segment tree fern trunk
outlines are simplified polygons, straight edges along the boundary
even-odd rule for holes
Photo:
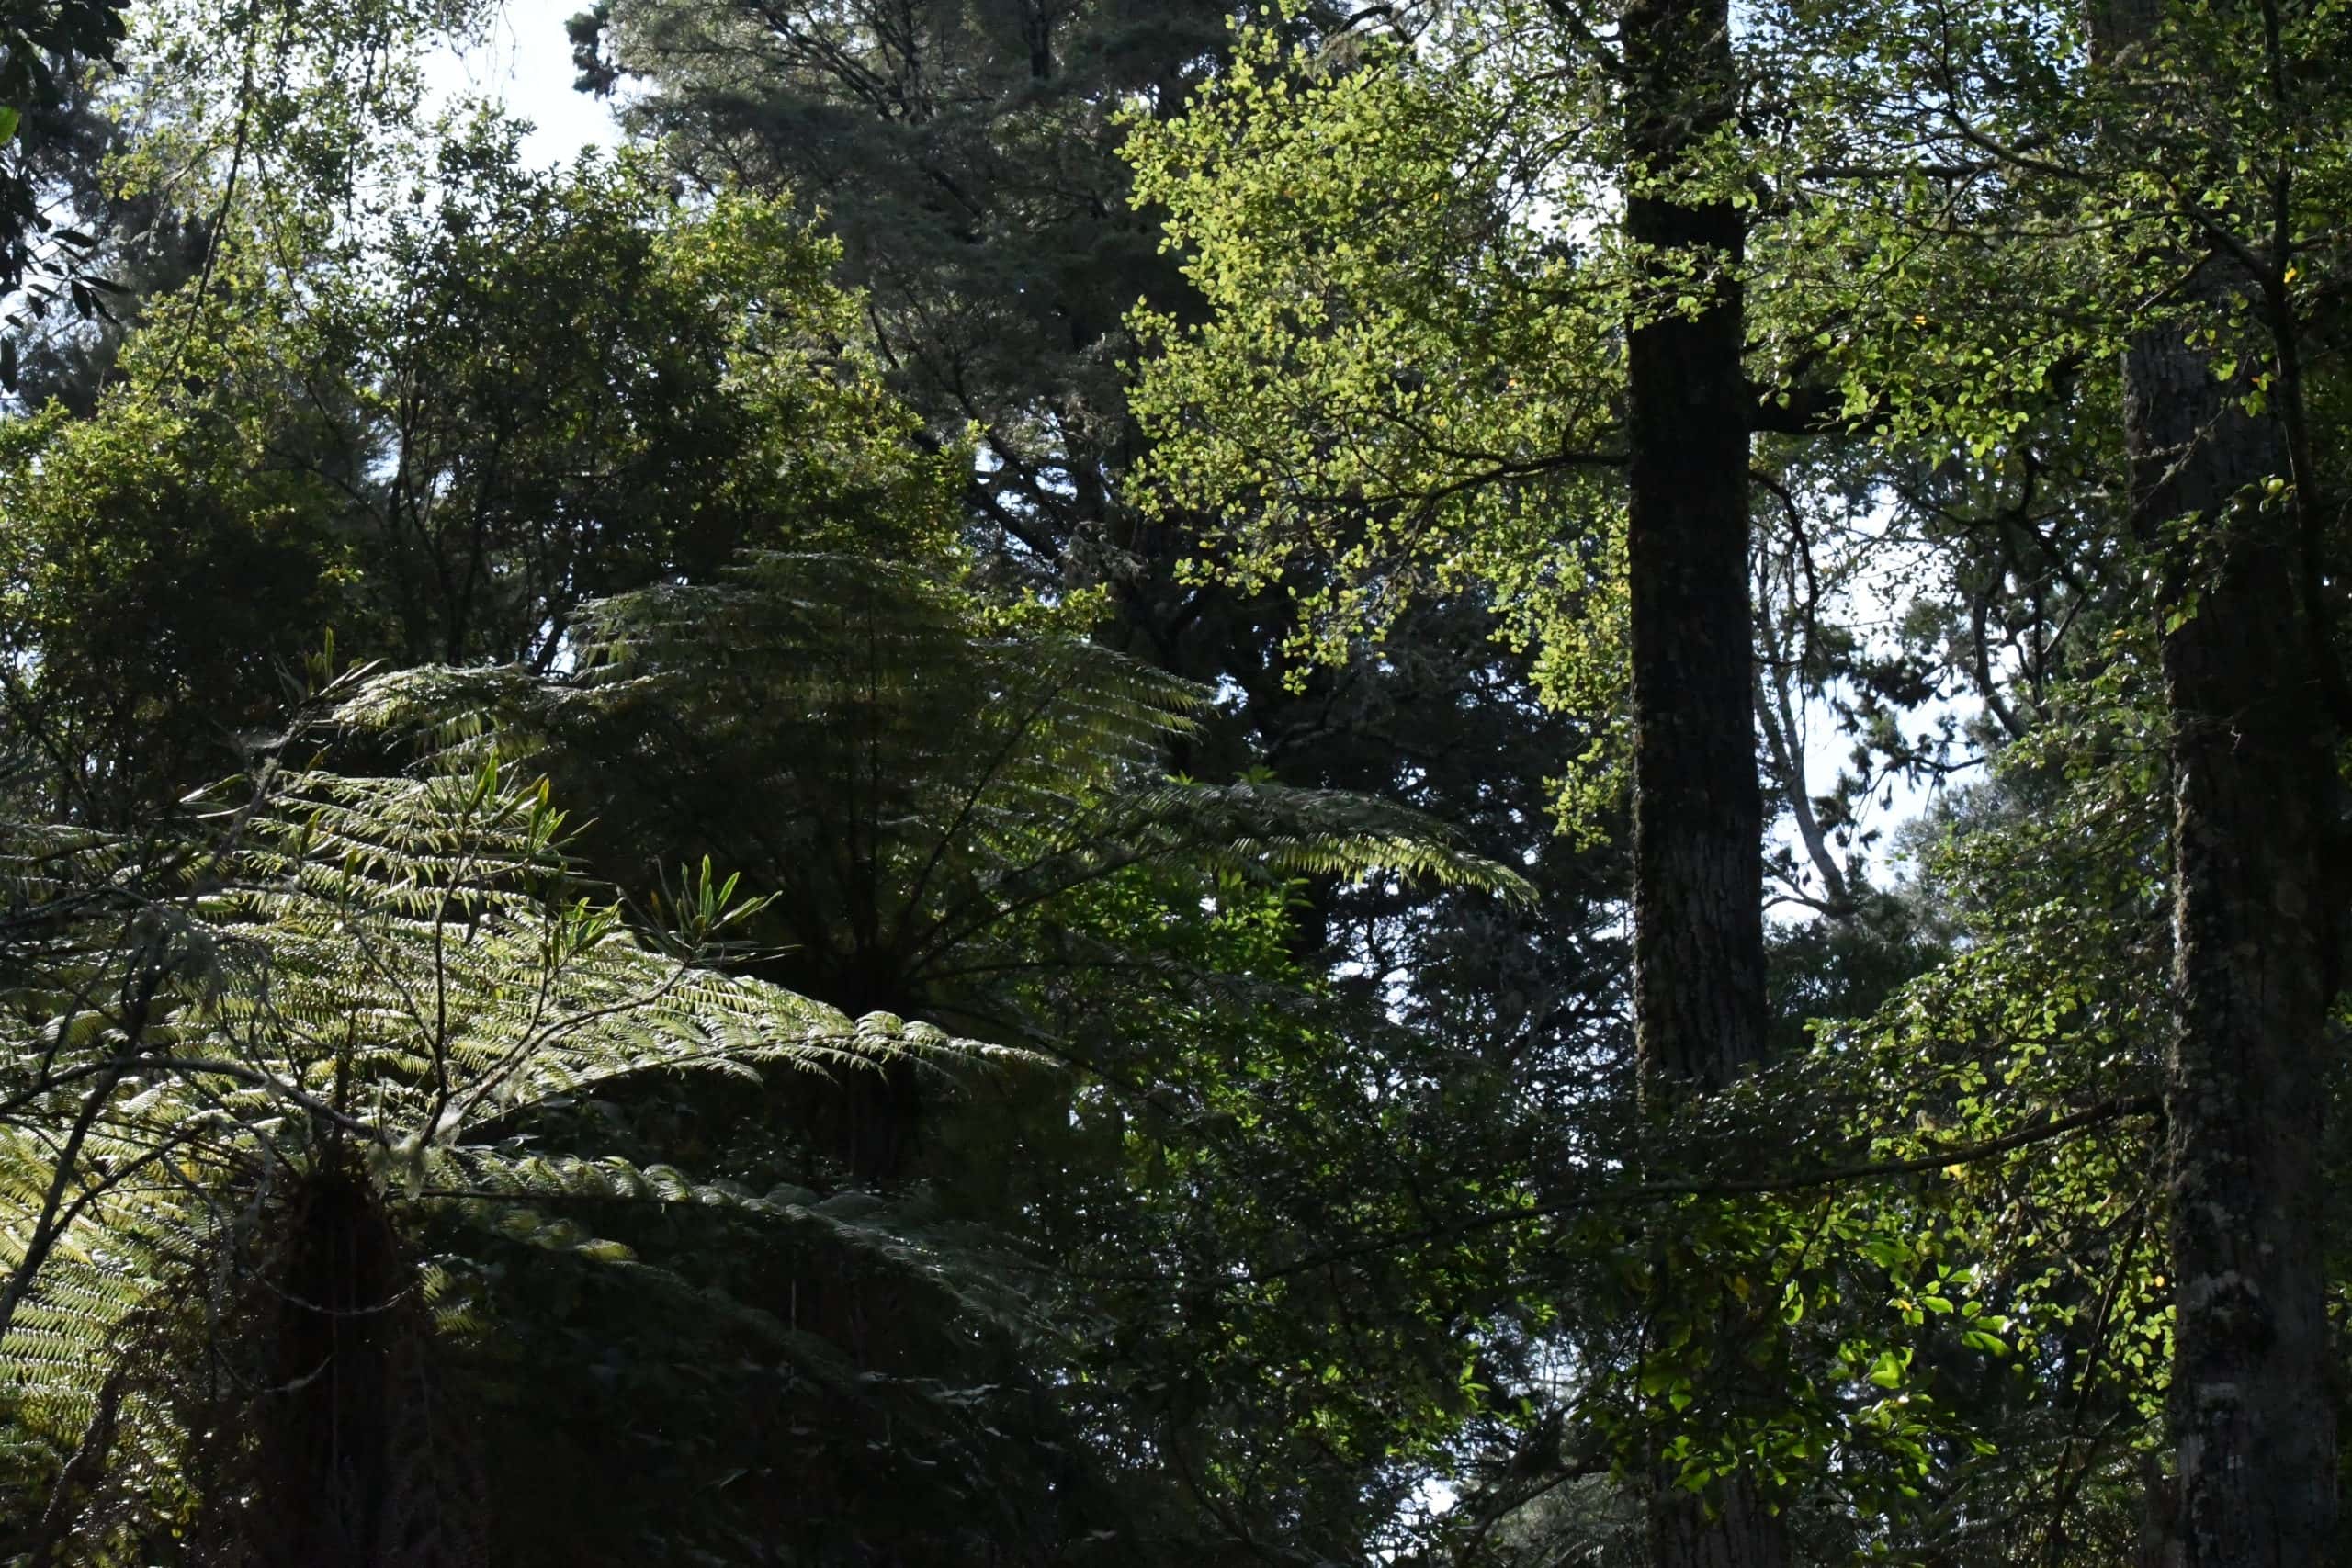
[[[430,1323],[418,1294],[415,1268],[400,1244],[379,1196],[357,1172],[330,1164],[308,1175],[288,1204],[287,1246],[264,1287],[270,1334],[264,1382],[255,1402],[256,1459],[245,1560],[256,1568],[473,1568],[481,1563],[481,1497],[465,1432],[431,1376]]]

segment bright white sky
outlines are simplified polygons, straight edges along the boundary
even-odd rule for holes
[[[440,51],[427,62],[427,76],[435,91],[444,96],[474,96],[497,99],[515,117],[532,121],[536,129],[525,147],[531,163],[541,165],[567,163],[584,146],[612,148],[622,139],[607,102],[573,90],[574,71],[565,25],[570,17],[589,7],[592,0],[503,0],[484,40],[468,51]]]

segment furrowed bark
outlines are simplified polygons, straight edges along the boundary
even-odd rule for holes
[[[2167,1562],[2180,1568],[2280,1568],[2329,1562],[2336,1549],[2335,1421],[2328,1400],[2320,1156],[2327,1034],[2321,807],[2327,798],[2329,733],[2297,588],[2295,521],[2286,506],[2256,502],[2260,482],[2286,468],[2277,423],[2243,414],[2207,355],[2169,330],[2135,342],[2126,359],[2126,425],[2135,524],[2166,555],[2163,662],[2175,771],[2175,1034],[2167,1059],[2167,1151],[2177,1345],[2167,1416],[2177,1465]]]
[[[2329,1052],[2331,889],[2323,872],[2335,732],[2320,673],[2325,650],[2301,574],[2296,509],[2265,494],[2266,481],[2290,472],[2278,419],[2244,412],[2245,383],[2222,384],[2212,352],[2170,324],[2140,333],[2124,356],[2124,418],[2132,526],[2159,561],[2164,675],[2175,784],[2173,1032],[2166,1060],[2166,1151],[2176,1341],[2166,1420],[2176,1471],[2151,1503],[2158,1535],[2148,1554],[2165,1568],[2293,1568],[2338,1561],[2335,1438],[2321,1236],[2323,1118]],[[2118,64],[2156,41],[2165,0],[2107,0],[2090,12],[2096,52]],[[2217,321],[2256,282],[2215,254],[2192,277],[2188,301]]]
[[[1645,1092],[1664,1096],[1723,1087],[1762,1054],[1766,1012],[1762,928],[1761,796],[1756,764],[1751,607],[1748,590],[1749,448],[1740,289],[1732,273],[1742,258],[1742,222],[1727,201],[1690,206],[1650,195],[1629,201],[1628,233],[1654,255],[1658,295],[1698,294],[1705,309],[1642,321],[1628,336],[1628,536],[1634,751],[1635,1003],[1637,1046]],[[1668,166],[1705,130],[1693,107],[1722,110],[1702,82],[1729,85],[1730,61],[1724,0],[1654,0],[1624,13],[1627,62],[1636,71],[1635,148]]]
[[[1654,1106],[1724,1086],[1763,1052],[1766,1013],[1762,928],[1761,800],[1755,759],[1752,635],[1748,590],[1750,396],[1743,369],[1742,218],[1727,201],[1678,199],[1672,188],[1644,189],[1645,179],[1673,175],[1730,117],[1735,89],[1726,0],[1636,0],[1621,14],[1632,161],[1626,231],[1646,257],[1653,299],[1638,301],[1628,342],[1629,569],[1634,719],[1634,998],[1642,1093]],[[1657,1568],[1779,1568],[1788,1558],[1784,1529],[1744,1473],[1694,1497],[1660,1474],[1649,1507],[1650,1553]],[[1695,311],[1675,308],[1686,294],[1700,302]]]

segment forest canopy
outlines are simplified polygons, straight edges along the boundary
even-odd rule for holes
[[[24,1568],[488,1568],[508,1564],[1320,1568],[2319,1568],[2352,1562],[2338,1501],[2352,1444],[2352,1157],[2343,1130],[2352,898],[2352,677],[2343,621],[2352,489],[2352,15],[2336,0],[2093,0],[2089,5],[1599,0],[602,0],[577,16],[475,0],[21,0],[0,23],[0,1553]],[[520,118],[443,85],[502,31],[613,118],[613,146],[549,163]]]

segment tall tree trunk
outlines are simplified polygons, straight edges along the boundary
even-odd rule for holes
[[[2245,417],[2203,353],[2169,330],[2142,338],[2127,354],[2125,407],[2134,523],[2165,553],[2163,659],[2175,777],[2175,1035],[2167,1059],[2167,1150],[2176,1325],[2169,1422],[2177,1465],[2171,1561],[2184,1568],[2281,1568],[2328,1562],[2335,1547],[2335,1441],[2327,1388],[2319,1161],[2327,1032],[2320,810],[2327,796],[2329,726],[2317,692],[2309,631],[2298,612],[2295,526],[2288,509],[2240,498],[2286,466],[2276,423]]]
[[[2299,528],[2292,508],[2258,500],[2262,481],[2290,471],[2280,423],[2243,412],[2244,386],[2221,383],[2212,353],[2168,325],[2139,334],[2124,356],[2124,413],[2132,526],[2161,562],[2162,659],[2175,784],[2173,1035],[2166,1059],[2167,1166],[2176,1339],[2167,1420],[2176,1469],[2159,1506],[2164,1537],[2153,1553],[2168,1568],[2295,1568],[2336,1561],[2335,1440],[2324,1303],[2320,1159],[2328,1039],[2329,899],[2322,868],[2335,734],[2318,678],[2323,650],[2299,584]],[[2107,0],[2092,6],[2093,46],[2110,62],[2154,40],[2165,0]],[[2208,256],[2189,294],[2208,321],[2221,321],[2252,281]]]
[[[1762,931],[1761,795],[1757,770],[1749,569],[1749,400],[1744,370],[1741,217],[1728,203],[1687,204],[1639,195],[1628,201],[1628,234],[1649,254],[1662,299],[1695,293],[1708,301],[1697,315],[1645,309],[1628,341],[1629,560],[1634,755],[1634,761],[1635,1019],[1644,1092],[1663,1097],[1723,1087],[1762,1054],[1766,1012]],[[1669,169],[1725,117],[1731,80],[1725,0],[1647,0],[1623,13],[1625,49],[1633,81],[1632,136],[1638,161]]]
[[[1637,1050],[1644,1097],[1654,1104],[1722,1087],[1763,1053],[1766,1010],[1762,931],[1761,805],[1755,750],[1749,575],[1749,408],[1743,362],[1742,218],[1727,201],[1675,201],[1670,191],[1631,195],[1625,221],[1660,298],[1639,302],[1628,344],[1629,562],[1634,719],[1634,999]],[[1670,174],[1730,118],[1735,93],[1727,0],[1634,0],[1622,15],[1633,177]],[[1661,1482],[1650,1505],[1651,1557],[1658,1568],[1775,1568],[1788,1561],[1784,1531],[1744,1475],[1699,1497]],[[1687,293],[1705,301],[1695,315],[1670,310]]]

